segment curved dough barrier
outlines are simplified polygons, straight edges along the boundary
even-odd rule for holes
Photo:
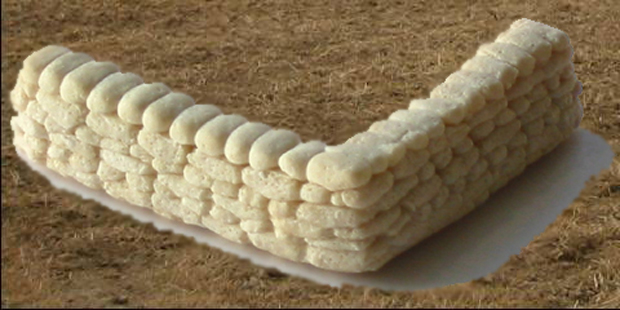
[[[376,270],[400,253],[468,213],[535,161],[568,138],[581,119],[582,107],[578,98],[582,87],[575,75],[569,38],[563,31],[522,18],[515,22],[492,43],[482,45],[474,56],[431,92],[430,98],[412,100],[408,109],[395,112],[339,145],[329,146],[320,141],[304,141],[294,132],[248,121],[240,115],[225,115],[214,105],[196,104],[191,97],[171,90],[162,83],[146,83],[137,75],[123,72],[113,63],[95,61],[90,56],[58,46],[48,46],[27,57],[10,98],[18,114],[11,120],[15,146],[23,150],[30,159],[83,184],[135,205],[148,208],[165,217],[204,227],[231,241],[250,244],[286,259],[308,263],[320,268],[345,272],[360,272]]]

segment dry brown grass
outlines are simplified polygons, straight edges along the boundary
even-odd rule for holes
[[[425,307],[462,306],[620,307],[620,4],[617,0],[495,1],[162,1],[35,1],[3,1],[2,58],[2,307],[49,306],[131,306],[208,306]],[[584,86],[585,119],[581,126],[605,137],[617,154],[612,166],[587,184],[580,197],[543,233],[497,271],[473,282],[420,292],[389,292],[350,287],[336,289],[273,273],[220,251],[139,223],[94,203],[55,189],[18,159],[11,145],[9,90],[13,87],[22,61],[28,54],[48,44],[59,44],[120,64],[123,70],[138,73],[148,81],[161,81],[196,98],[198,102],[219,104],[223,109],[277,126],[293,129],[307,139],[321,139],[330,143],[340,142],[406,104],[412,97],[423,97],[470,56],[481,43],[489,41],[519,17],[531,18],[560,28],[569,34],[575,50],[576,71]]]

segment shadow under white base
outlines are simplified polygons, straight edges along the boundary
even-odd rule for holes
[[[566,141],[558,146],[555,150],[527,168],[523,174],[511,181],[508,185],[491,196],[489,200],[465,217],[392,260],[380,270],[368,273],[350,274],[327,271],[306,264],[296,263],[280,258],[249,245],[242,245],[225,240],[207,229],[166,219],[145,208],[134,206],[111,197],[102,191],[93,190],[69,178],[63,177],[41,165],[34,163],[18,150],[19,156],[34,170],[45,176],[55,187],[79,194],[86,199],[92,199],[114,210],[130,215],[139,221],[152,223],[160,230],[168,230],[194,238],[198,242],[206,244],[247,259],[260,266],[276,268],[282,272],[332,286],[339,287],[344,284],[379,288],[385,290],[411,291],[467,282],[486,275],[496,270],[508,260],[511,255],[517,254],[537,235],[543,232],[579,194],[588,179],[611,165],[614,154],[610,147],[602,138],[580,128]]]

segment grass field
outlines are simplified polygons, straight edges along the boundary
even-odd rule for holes
[[[256,1],[240,0],[218,1],[41,1],[13,0],[2,3],[2,307],[157,307],[280,306],[333,307],[434,307],[459,306],[620,307],[620,2],[616,0],[501,1],[377,1]],[[270,125],[294,130],[306,139],[321,139],[331,144],[342,141],[407,104],[414,97],[428,97],[429,91],[469,58],[481,43],[488,42],[522,16],[559,28],[570,35],[577,77],[585,84],[581,100],[586,111],[581,127],[600,135],[610,143],[616,155],[612,166],[586,184],[581,194],[546,231],[491,275],[468,283],[418,292],[389,292],[359,287],[332,288],[264,269],[184,237],[158,231],[151,225],[143,225],[93,202],[56,189],[19,160],[12,145],[9,121],[13,114],[8,97],[25,56],[46,45],[55,43],[119,65],[123,71],[137,73],[149,82],[164,82],[173,89],[192,95],[198,103],[215,103],[227,113],[236,113]]]

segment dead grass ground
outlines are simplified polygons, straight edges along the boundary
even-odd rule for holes
[[[338,307],[467,306],[620,307],[620,3],[616,0],[506,1],[246,1],[43,1],[3,0],[2,35],[2,307],[53,306],[85,307],[224,306],[297,306]],[[513,21],[522,16],[556,26],[569,34],[575,50],[576,73],[584,85],[585,119],[581,126],[603,136],[613,147],[617,157],[612,166],[587,184],[580,197],[542,234],[495,272],[473,282],[426,291],[394,293],[350,287],[335,289],[261,269],[235,257],[129,219],[92,202],[53,188],[44,178],[31,171],[17,157],[11,143],[9,91],[25,56],[48,44],[60,44],[121,65],[123,70],[138,73],[148,81],[165,83],[196,98],[198,102],[219,104],[223,109],[277,126],[293,129],[306,138],[317,138],[335,144],[406,104],[412,97],[423,97],[470,56],[481,43],[490,41]]]

